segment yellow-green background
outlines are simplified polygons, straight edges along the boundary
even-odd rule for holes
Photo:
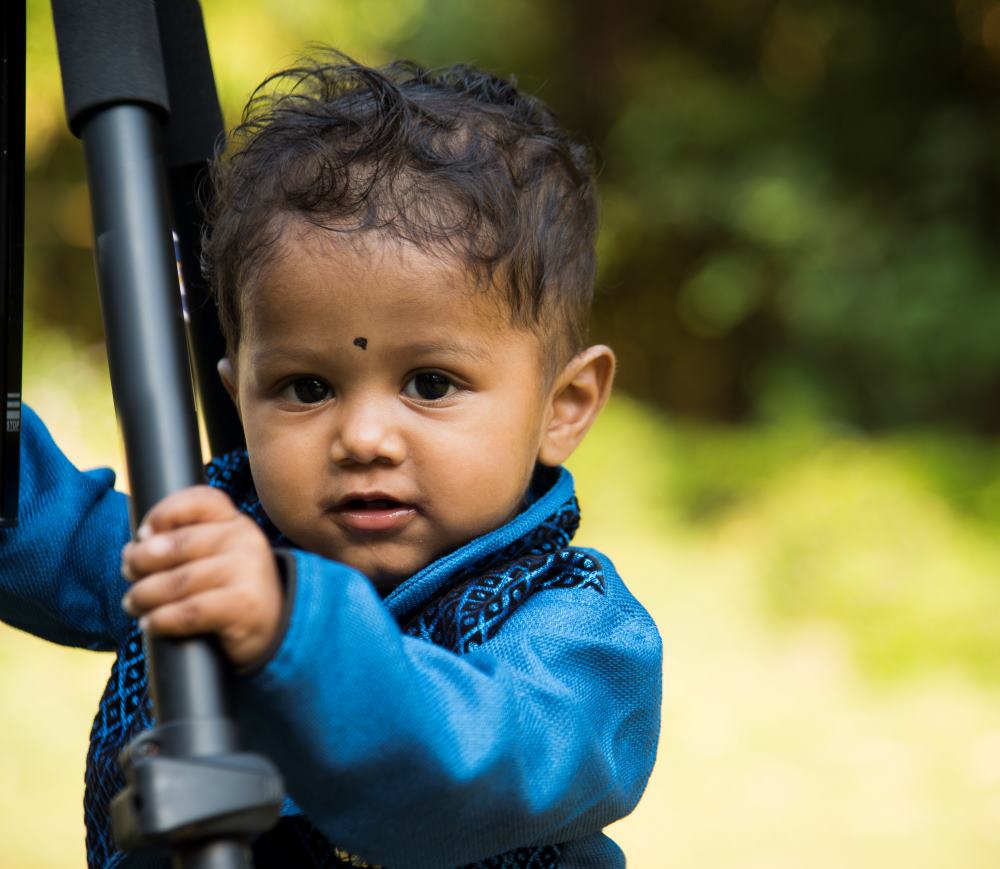
[[[1000,458],[989,414],[991,356],[960,358],[980,390],[953,414],[930,382],[921,401],[906,405],[895,381],[882,381],[865,345],[844,343],[853,363],[861,357],[891,414],[873,420],[861,399],[846,399],[809,366],[818,362],[785,332],[772,336],[785,355],[763,367],[751,412],[718,386],[712,353],[737,372],[760,363],[747,332],[768,306],[767,296],[725,295],[750,260],[693,275],[656,275],[648,263],[643,286],[665,298],[690,334],[676,339],[690,353],[666,360],[639,324],[625,265],[646,255],[629,245],[630,230],[652,232],[664,217],[630,195],[619,153],[619,163],[605,168],[604,284],[630,300],[631,326],[594,323],[620,346],[626,390],[613,402],[571,464],[578,479],[585,520],[579,540],[606,550],[659,624],[665,644],[664,721],[657,766],[639,809],[611,830],[635,867],[989,869],[1000,864]],[[50,21],[41,2],[29,2],[28,298],[24,393],[77,465],[122,465],[96,319],[86,200],[76,146],[64,134]],[[606,4],[512,3],[502,8],[427,0],[204,2],[220,92],[230,121],[253,84],[313,40],[332,42],[373,63],[412,45],[442,60],[477,60],[509,73],[567,38],[569,23],[605,9]],[[61,867],[83,865],[82,780],[87,734],[111,657],[63,649],[0,626],[0,867]],[[806,6],[750,2],[761,22],[760,79],[787,104],[822,89],[822,71],[785,31]],[[689,123],[711,125],[712,105],[722,119],[736,105],[707,74],[694,94],[675,70],[678,44],[704,65],[737,49],[697,41],[705,31],[679,21],[659,48],[636,37],[634,49],[687,99]],[[974,17],[981,51],[1000,43],[1000,20],[987,0],[956,3],[948,19],[967,42]],[[763,180],[766,218],[793,227],[805,220],[800,200]],[[816,250],[786,227],[774,264],[805,262]],[[973,344],[967,325],[939,312],[940,341]],[[536,71],[532,82],[559,108],[566,71],[553,71],[551,82]],[[656,177],[653,145],[640,135],[632,153]],[[624,74],[623,112],[649,82]],[[899,361],[916,331],[884,342],[905,349],[885,364],[916,380]],[[897,319],[922,323],[938,309],[913,311],[902,296]],[[802,163],[827,147],[797,140]],[[656,101],[629,109],[635,117],[656,119]],[[962,267],[941,278],[961,297]],[[970,255],[957,241],[947,261],[967,265]],[[581,63],[613,63],[598,44]],[[695,386],[659,391],[659,381],[683,382],[688,370]],[[980,231],[989,221],[969,213],[963,232]],[[859,16],[854,3],[810,6]],[[764,117],[764,129],[777,140],[788,130]],[[802,284],[789,280],[774,292],[785,300]],[[676,207],[672,250],[682,256]],[[711,1],[705,8],[723,18],[727,5]],[[653,305],[646,320],[674,316]],[[871,320],[880,317],[872,282]],[[691,350],[697,337],[709,355]]]

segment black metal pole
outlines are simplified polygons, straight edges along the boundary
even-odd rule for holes
[[[94,218],[95,249],[113,392],[124,438],[134,515],[138,519],[167,494],[204,481],[171,237],[159,147],[160,123],[151,110],[141,105],[117,105],[94,114],[81,128]],[[211,718],[225,714],[223,669],[216,652],[206,642],[152,642],[157,716],[161,721],[180,717]]]
[[[226,351],[213,299],[201,274],[201,257],[203,225],[202,205],[209,202],[208,165],[224,142],[224,129],[199,0],[159,0],[156,7],[171,113],[167,126],[164,146],[168,189],[185,287],[190,350],[202,415],[212,455],[219,455],[245,447],[242,427],[234,406],[223,386],[215,367]]]
[[[181,269],[184,278],[186,301],[186,314],[191,356],[199,398],[199,404],[211,454],[219,456],[234,450],[245,449],[245,441],[241,423],[232,401],[223,386],[216,367],[218,362],[226,353],[226,345],[219,326],[216,307],[200,270],[202,214],[196,198],[198,188],[206,182],[207,165],[191,164],[171,167],[168,163],[168,188],[172,209],[174,230],[177,234]]]
[[[124,439],[134,520],[171,492],[202,482],[202,467],[164,177],[161,138],[167,100],[153,0],[52,0],[70,126],[83,140],[94,221],[95,249],[113,392]],[[275,769],[262,758],[238,753],[238,740],[226,692],[227,671],[216,647],[206,639],[172,641],[160,639],[147,643],[150,682],[158,725],[128,746],[122,761],[129,787],[112,802],[113,827],[120,847],[170,846],[177,869],[241,869],[250,865],[249,836],[274,822],[283,791]]]
[[[164,181],[161,166],[160,121],[148,106],[123,104],[95,112],[81,127],[94,222],[95,248],[113,391],[124,437],[134,509],[138,518],[168,493],[202,482],[202,464],[193,410],[193,396],[186,361],[184,336]]]

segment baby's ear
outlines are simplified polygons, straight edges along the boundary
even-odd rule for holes
[[[235,365],[229,357],[223,357],[217,364],[217,370],[226,390],[230,396],[239,412],[239,407],[237,381]]]
[[[553,466],[562,464],[580,443],[609,397],[615,369],[615,357],[613,351],[605,345],[594,345],[574,356],[555,380],[551,393],[548,422],[543,432],[538,459],[543,464]]]

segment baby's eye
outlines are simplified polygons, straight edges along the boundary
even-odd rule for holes
[[[449,396],[457,389],[449,378],[443,374],[432,372],[422,372],[413,376],[404,387],[403,392],[407,397],[428,401],[435,401]]]
[[[282,397],[305,404],[313,404],[323,401],[332,396],[332,390],[327,384],[318,379],[310,377],[301,377],[289,383],[282,391]]]

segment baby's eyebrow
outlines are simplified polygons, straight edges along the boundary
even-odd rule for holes
[[[278,364],[291,361],[296,357],[296,353],[282,348],[256,348],[252,353],[250,359],[251,365],[258,367],[268,364]]]
[[[248,362],[251,369],[269,371],[276,368],[294,367],[299,368],[317,368],[327,362],[323,354],[303,347],[288,348],[282,347],[265,347],[256,348],[250,353]]]
[[[434,339],[402,343],[392,348],[390,352],[412,356],[444,356],[465,358],[480,362],[489,362],[493,357],[482,345],[470,342],[464,342],[447,339]],[[271,347],[259,347],[253,351],[250,358],[250,364],[257,369],[266,366],[289,364],[304,364],[310,360],[310,354],[301,348]],[[322,360],[317,358],[312,361],[318,364]]]
[[[486,362],[491,359],[491,355],[480,345],[446,340],[427,340],[408,343],[399,349],[411,354],[420,356],[425,355],[442,355],[466,357],[477,361]]]

